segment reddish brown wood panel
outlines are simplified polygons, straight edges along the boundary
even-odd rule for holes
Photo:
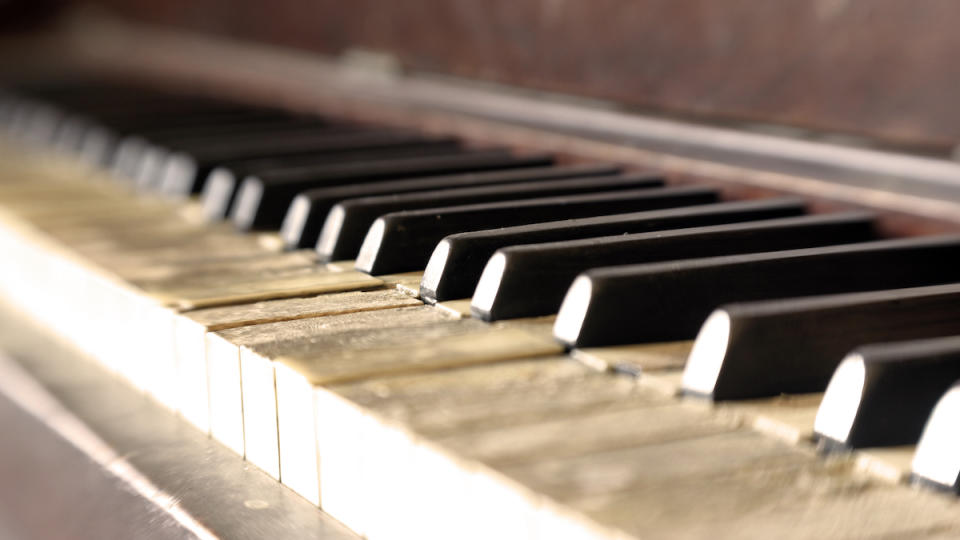
[[[612,100],[639,107],[717,119],[766,121],[838,131],[870,134],[893,141],[947,147],[960,141],[960,66],[958,62],[960,3],[937,0],[779,0],[771,3],[752,0],[405,0],[401,2],[365,0],[100,0],[118,11],[147,20],[329,53],[355,46],[394,52],[407,67]]]

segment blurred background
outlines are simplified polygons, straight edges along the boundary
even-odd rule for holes
[[[409,0],[402,2],[311,0],[103,0],[85,3],[70,0],[0,0],[5,57],[27,65],[32,59],[15,48],[25,37],[89,14],[337,56],[358,50],[382,53],[405,70],[461,77],[600,100],[647,113],[801,135],[807,130],[843,143],[866,137],[874,144],[943,157],[953,155],[960,139],[960,109],[953,104],[960,91],[960,72],[953,57],[960,48],[960,34],[953,28],[960,15],[960,3],[931,0],[784,0],[776,2],[689,0],[485,0]]]

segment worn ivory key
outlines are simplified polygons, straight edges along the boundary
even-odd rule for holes
[[[49,301],[38,295],[28,301],[38,306],[56,302],[57,309],[43,309],[46,318],[58,325],[77,330],[69,333],[86,350],[90,350],[108,366],[174,410],[183,407],[177,357],[184,348],[173,339],[179,310],[199,305],[198,298],[206,305],[233,304],[250,300],[247,290],[253,288],[258,296],[269,298],[362,288],[382,287],[383,281],[353,272],[328,273],[304,253],[275,254],[259,249],[253,254],[233,253],[227,250],[178,247],[169,260],[164,250],[130,250],[155,231],[146,230],[114,249],[102,249],[95,258],[102,265],[156,294],[145,294],[112,277],[94,264],[74,258],[31,232],[20,236],[34,239],[11,250],[25,249],[23,260],[35,260],[33,276],[9,283],[25,283],[32,279],[43,279],[47,272],[59,275],[42,289],[49,291]],[[415,300],[390,292],[390,298],[364,298],[368,305],[358,306],[356,301],[339,307],[339,311],[408,305]],[[205,364],[201,364],[203,376],[195,386],[204,388],[188,406],[186,416],[202,426],[206,415],[205,390]],[[287,307],[297,306],[301,317],[339,312],[334,298],[323,308],[306,306],[294,298]],[[263,322],[263,315],[253,316],[248,308],[245,315],[236,314],[230,323]],[[59,321],[56,316],[66,317],[71,313],[83,313],[90,304],[100,307],[79,320]],[[122,238],[125,234],[106,227],[101,231],[103,240]],[[119,332],[130,339],[120,340],[103,335],[104,329]],[[280,282],[274,289],[260,285]],[[221,324],[226,315],[214,315]],[[210,238],[217,235],[206,233],[201,237]],[[280,318],[290,315],[281,309]],[[93,214],[90,223],[98,222]],[[244,317],[257,319],[244,322]]]
[[[557,353],[562,349],[547,338],[549,323],[520,328],[487,325],[470,319],[457,320],[432,307],[416,307],[360,313],[229,330],[208,336],[208,359],[210,366],[211,431],[231,434],[236,444],[238,434],[255,444],[268,440],[275,441],[279,431],[279,446],[270,457],[279,457],[281,481],[311,500],[319,500],[313,432],[312,391],[315,386],[384,375],[427,371],[455,366],[494,362]],[[242,381],[243,411],[254,410],[265,414],[241,416],[240,405],[227,406],[241,396],[237,383]],[[216,392],[234,396],[228,400],[217,399]]]
[[[147,288],[147,292],[165,305],[170,305],[184,310],[231,304],[253,302],[277,298],[305,296],[309,295],[354,290],[372,289],[383,285],[382,281],[360,272],[329,272],[321,269],[298,269],[290,272],[271,275],[269,281],[264,281],[256,276],[245,276],[233,282],[225,283],[209,280],[161,289]]]
[[[319,385],[378,376],[382,374],[397,374],[453,368],[459,366],[488,363],[556,354],[562,350],[557,345],[524,329],[505,327],[491,327],[469,319],[421,330],[417,336],[390,337],[372,347],[352,347],[337,354],[318,356],[313,353],[280,356],[275,362],[276,392],[281,478],[286,484],[302,494],[319,492],[315,444],[315,418],[305,410],[312,410],[313,392]],[[253,355],[244,354],[244,365],[263,361]]]
[[[160,303],[180,309],[193,309],[218,305],[350,290],[375,288],[383,285],[382,281],[358,272],[342,272],[332,273],[314,264],[303,254],[266,257],[267,264],[241,259],[231,264],[212,264],[205,273],[203,268],[189,269],[174,275],[167,281],[140,279],[136,283]],[[103,243],[99,255],[95,260],[109,269],[118,268],[122,271],[131,264],[131,252],[139,252],[142,259],[156,264],[154,248],[175,247],[179,251],[185,250],[184,242],[191,240],[220,240],[217,233],[193,226],[181,229],[175,225],[170,231],[150,229],[125,233],[110,230],[96,231],[92,238]],[[119,261],[113,262],[110,254],[116,252],[123,253]],[[126,273],[125,278],[136,278],[135,273]],[[199,249],[197,255],[202,256],[207,252]]]
[[[270,300],[249,304],[223,306],[190,311],[180,314],[174,321],[174,341],[176,358],[176,379],[180,389],[177,396],[177,409],[183,417],[205,432],[210,432],[207,358],[206,353],[206,335],[210,332],[216,332],[238,327],[391,308],[420,305],[419,301],[393,289],[325,294],[311,297]],[[269,460],[258,459],[256,450],[248,447],[246,453],[266,471],[276,477],[280,474],[276,467],[269,465]]]
[[[517,510],[531,505],[524,498],[513,508],[484,489],[478,494],[473,485],[486,485],[489,474],[470,460],[510,463],[556,455],[578,455],[592,452],[596,447],[629,445],[645,439],[697,431],[713,432],[731,429],[709,421],[707,415],[685,410],[694,420],[683,425],[672,411],[683,407],[657,393],[642,391],[631,379],[600,374],[566,358],[553,356],[537,360],[525,360],[395,377],[378,378],[315,389],[322,508],[372,539],[394,530],[404,530],[417,537],[440,537],[484,531],[476,537],[493,537]],[[477,523],[479,516],[468,512],[477,505],[498,510],[484,515],[497,525]],[[423,513],[429,508],[437,512],[428,520]],[[571,442],[570,432],[583,434]]]
[[[599,526],[605,526],[633,538],[743,538],[746,531],[755,538],[865,538],[914,537],[939,531],[958,531],[960,520],[953,509],[955,502],[907,488],[875,482],[854,473],[849,462],[825,461],[756,433],[737,432],[604,453],[574,459],[542,461],[530,467],[506,470],[506,475],[560,503]],[[551,531],[564,531],[562,520],[554,528],[545,518],[539,532],[547,539]]]
[[[256,419],[269,419],[272,413],[275,424],[275,398],[271,398],[255,406],[244,407],[241,389],[241,373],[246,375],[251,388],[246,392],[248,398],[263,395],[263,391],[251,387],[254,383],[273,387],[273,372],[270,366],[260,369],[248,362],[249,366],[241,366],[242,350],[269,347],[280,348],[287,344],[308,343],[317,341],[334,340],[341,334],[363,340],[366,333],[389,326],[401,333],[412,333],[413,329],[441,323],[450,320],[441,313],[421,307],[410,307],[369,312],[350,312],[317,318],[294,320],[233,328],[206,334],[206,355],[209,395],[209,422],[211,435],[238,453],[244,455],[244,409],[259,413],[246,419],[252,424]],[[269,460],[256,464],[269,471],[276,471],[277,465]],[[276,439],[276,426],[272,430]]]
[[[333,385],[315,390],[322,507],[370,539],[403,531],[417,538],[492,537],[553,538],[580,530],[588,538],[653,538],[675,526],[676,512],[699,500],[697,490],[705,488],[709,508],[687,514],[681,535],[700,537],[716,522],[718,537],[738,537],[749,519],[725,509],[743,509],[770,531],[804,524],[804,531],[828,531],[842,523],[839,513],[829,512],[823,520],[804,511],[805,507],[839,502],[849,508],[863,505],[880,510],[906,501],[913,514],[896,530],[917,531],[956,526],[944,504],[913,504],[910,490],[878,486],[853,474],[848,463],[824,464],[810,453],[745,430],[706,412],[637,386],[632,379],[597,373],[558,357]],[[641,518],[630,519],[627,503],[636,505]],[[742,494],[729,486],[742,482],[748,487]],[[765,505],[764,491],[770,492],[775,502]],[[475,508],[492,509],[479,516]],[[656,501],[660,493],[670,502]]]

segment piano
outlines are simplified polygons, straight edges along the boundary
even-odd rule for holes
[[[960,535],[956,496],[960,489],[960,280],[960,171],[955,91],[949,6],[884,2],[785,2],[772,6],[613,1],[589,6],[562,2],[403,4],[124,2],[103,0],[94,7],[61,6],[51,19],[3,39],[0,117],[0,426],[0,535],[11,538],[421,538],[615,539],[638,538],[952,538]]]

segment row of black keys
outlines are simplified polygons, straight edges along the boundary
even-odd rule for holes
[[[945,337],[960,333],[960,287],[955,270],[960,254],[960,237],[880,240],[869,213],[806,215],[802,200],[787,199],[723,203],[715,190],[698,187],[666,187],[660,175],[624,173],[613,165],[556,165],[549,155],[516,155],[504,149],[466,149],[455,139],[144,91],[97,87],[31,89],[39,99],[7,98],[0,102],[0,119],[7,131],[107,168],[139,189],[181,198],[199,192],[209,220],[231,219],[240,230],[280,230],[288,248],[316,247],[321,260],[357,259],[357,268],[377,275],[425,269],[420,295],[429,302],[471,297],[474,315],[489,320],[559,313],[554,334],[563,342],[578,347],[690,339],[700,333],[683,378],[686,392],[724,400],[823,390],[833,377],[817,427],[828,447],[854,447],[916,443],[933,406],[960,374],[960,339]],[[847,352],[859,347],[840,370],[836,368]],[[956,487],[960,464],[949,485]]]

